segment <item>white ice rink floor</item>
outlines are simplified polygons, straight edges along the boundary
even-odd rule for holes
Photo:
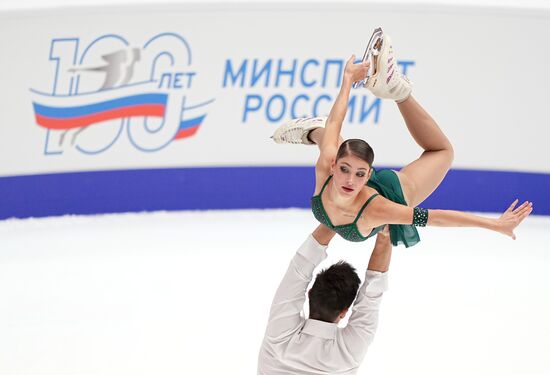
[[[226,211],[135,214],[0,221],[0,375],[136,375],[255,374],[258,350],[262,339],[272,296],[295,251],[316,224],[308,210],[267,210],[263,211]],[[384,297],[378,333],[360,370],[359,374],[486,375],[550,374],[550,218],[529,217],[518,230],[516,241],[492,232],[476,229],[421,228],[421,244],[411,248],[397,247],[394,251],[390,273],[390,289]],[[335,238],[323,267],[339,259],[349,260],[363,276],[374,241],[357,244]]]

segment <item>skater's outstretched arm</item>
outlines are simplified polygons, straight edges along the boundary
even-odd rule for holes
[[[336,98],[326,122],[324,136],[320,145],[320,154],[318,164],[330,167],[337,153],[339,145],[339,140],[341,128],[347,112],[350,91],[354,82],[359,81],[365,78],[368,72],[369,62],[363,62],[359,64],[354,64],[355,58],[353,54],[345,66],[340,92]]]
[[[498,219],[484,217],[464,212],[451,210],[425,210],[398,204],[386,199],[379,199],[373,207],[377,207],[369,213],[369,226],[376,226],[386,224],[409,224],[413,223],[420,226],[461,227],[477,227],[492,230],[509,236],[513,239],[515,239],[514,229],[532,212],[533,208],[532,202],[527,201],[517,207],[518,200],[516,199],[502,215]]]

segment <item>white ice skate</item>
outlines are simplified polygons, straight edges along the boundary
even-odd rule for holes
[[[315,129],[324,127],[327,117],[307,117],[303,118],[294,119],[284,123],[277,128],[271,138],[278,144],[300,144],[311,145],[315,144],[307,138],[311,131]]]
[[[360,81],[354,82],[353,87],[354,88],[365,86],[369,78],[374,74],[375,62],[375,56],[378,56],[382,39],[383,33],[381,27],[376,28],[370,38],[363,56],[361,61],[363,62],[368,61],[370,64],[369,69],[367,75],[364,79]]]
[[[409,80],[403,75],[399,71],[390,38],[387,34],[382,34],[382,36],[375,41],[373,48],[377,53],[373,52],[374,70],[372,75],[368,77],[364,87],[371,91],[376,97],[387,99],[391,99],[399,103],[403,101],[409,97],[412,90],[412,86]]]

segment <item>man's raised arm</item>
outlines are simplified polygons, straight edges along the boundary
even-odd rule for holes
[[[387,288],[387,273],[390,263],[392,248],[390,239],[388,226],[386,226],[383,231],[379,232],[377,236],[375,246],[370,259],[364,282],[360,288],[351,315],[343,333],[346,346],[350,351],[353,357],[357,362],[361,362],[365,355],[368,347],[373,340],[378,324],[379,307],[383,293]]]
[[[334,237],[335,233],[323,225],[319,225],[316,230],[312,233],[300,247],[291,261],[286,273],[281,282],[273,300],[266,332],[266,339],[277,341],[293,334],[295,330],[299,328],[303,319],[301,315],[306,297],[306,290],[308,285],[311,280],[314,269],[320,262],[326,258],[326,249],[329,242]]]

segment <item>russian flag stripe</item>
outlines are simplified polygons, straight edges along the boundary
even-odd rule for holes
[[[33,102],[34,109],[36,115],[49,118],[68,119],[92,115],[102,112],[110,111],[124,107],[146,105],[166,105],[167,99],[167,94],[160,93],[158,94],[141,94],[123,97],[92,104],[69,107],[56,107],[43,105]]]
[[[180,139],[185,138],[191,136],[195,134],[202,123],[207,114],[201,116],[186,120],[180,122],[180,126],[178,132],[174,138],[175,139]]]
[[[73,118],[65,118],[65,119],[46,117],[36,113],[36,120],[37,124],[43,127],[54,130],[63,130],[77,128],[87,126],[98,122],[121,118],[141,116],[164,117],[165,108],[165,104],[154,104],[152,105],[138,105],[119,108],[109,110],[84,116]]]
[[[196,126],[191,128],[183,129],[179,130],[174,139],[180,139],[188,137],[194,135],[197,131],[199,127],[199,125]]]
[[[207,115],[203,115],[198,117],[187,120],[182,121],[180,124],[179,128],[180,130],[189,128],[194,127],[200,125],[206,116]]]

